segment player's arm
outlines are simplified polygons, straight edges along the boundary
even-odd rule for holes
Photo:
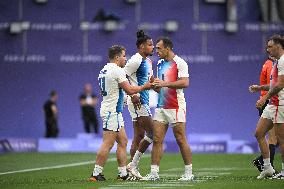
[[[266,95],[261,98],[261,99],[257,101],[256,106],[257,107],[262,107],[268,99],[269,99],[273,96],[277,95],[284,87],[284,75],[279,75],[278,78],[276,85],[271,88],[270,89]]]
[[[270,87],[269,85],[253,85],[249,86],[249,91],[252,93],[258,92],[263,90],[264,91],[269,91]]]
[[[177,80],[178,81],[170,82],[161,80],[158,78],[155,79],[153,83],[154,86],[159,88],[164,87],[179,89],[186,88],[189,86],[189,78],[187,77],[182,77]]]
[[[131,86],[128,81],[124,81],[120,83],[119,82],[119,87],[121,87],[128,95],[132,95],[144,90],[149,90],[151,88],[151,84],[152,83],[148,82],[141,86]]]

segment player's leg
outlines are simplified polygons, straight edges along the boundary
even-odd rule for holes
[[[253,165],[256,166],[260,173],[263,169],[263,164],[264,164],[263,160],[263,156],[261,155],[259,156],[252,161]],[[271,144],[274,144],[272,143],[271,143],[270,138],[273,139],[273,135],[271,138],[269,133],[271,133],[271,131],[268,132],[268,140],[270,155],[270,157],[274,157],[275,150],[274,145],[270,145]],[[260,118],[263,113],[265,109],[269,102],[269,100],[267,100],[265,104],[260,108],[258,108],[259,114],[259,116]],[[267,113],[266,111],[264,115],[268,114]],[[274,160],[270,159],[271,162],[274,162],[272,161]],[[272,133],[273,132],[275,131],[272,131]],[[274,154],[273,152],[274,150]]]
[[[264,164],[263,169],[263,170],[259,176],[258,175],[258,179],[260,179],[270,176],[274,173],[274,170],[270,162],[270,156],[268,144],[265,138],[266,133],[273,127],[273,125],[272,120],[261,117],[258,122],[257,125],[255,133],[255,136],[259,145],[260,150],[263,157]]]
[[[275,136],[275,131],[274,126],[272,129],[268,131],[267,139],[268,145],[269,143],[270,160],[271,165],[274,167],[273,163],[274,161],[275,152],[277,143],[276,134]],[[254,166],[258,167],[257,168],[260,172],[262,171],[264,162],[263,161],[263,157],[261,154],[260,156],[254,159],[253,162]]]
[[[149,116],[142,116],[137,118],[138,127],[141,128],[146,131],[146,134],[142,140],[140,141],[139,146],[135,153],[134,158],[133,156],[132,160],[127,166],[128,171],[132,173],[135,176],[139,178],[142,178],[138,168],[138,164],[143,153],[147,150],[148,146],[152,143],[153,139],[152,129],[153,125],[153,121],[151,117]],[[143,134],[144,136],[144,131]]]
[[[131,159],[132,160],[138,148],[139,144],[144,137],[144,135],[145,131],[144,131],[143,127],[139,127],[138,121],[136,120],[134,121],[133,122],[133,126],[134,134],[132,142],[130,151]]]
[[[257,140],[264,160],[265,159],[270,158],[268,144],[265,138],[266,133],[271,129],[272,129],[273,125],[272,121],[268,119],[264,118],[261,117],[258,122],[257,125],[255,133],[255,137]]]
[[[144,153],[147,149],[149,145],[153,142],[153,122],[152,117],[148,116],[142,116],[138,118],[139,127],[140,126],[145,130],[146,134],[140,142],[139,144],[138,151],[142,153]]]
[[[101,146],[97,154],[96,160],[95,167],[91,176],[90,181],[96,182],[97,181],[104,181],[105,179],[103,175],[102,176],[103,168],[106,162],[110,151],[114,144],[114,143],[116,140],[118,132],[108,130],[104,130],[103,133],[103,141]]]
[[[275,124],[275,131],[277,138],[277,142],[278,140],[281,155],[282,163],[282,168],[280,173],[273,177],[274,178],[280,179],[284,179],[284,123],[278,123],[280,124]]]
[[[277,138],[275,132],[275,128],[273,127],[272,129],[268,131],[268,140],[270,155],[270,161],[272,166],[274,167],[274,163],[273,165],[275,153],[277,142]]]
[[[127,148],[127,138],[124,127],[121,127],[119,131],[117,137],[116,142],[117,140],[117,151],[116,151],[118,166],[118,170],[119,174],[118,175],[118,179],[123,180],[127,180],[127,179],[129,176],[126,169],[127,157],[126,146]]]
[[[159,178],[159,166],[161,158],[163,154],[163,144],[164,138],[166,134],[168,128],[168,124],[164,123],[154,120],[153,129],[153,145],[151,155],[151,170],[150,174],[146,175],[142,180],[158,180]]]
[[[179,122],[173,124],[173,132],[177,143],[181,152],[185,167],[185,172],[179,180],[186,181],[193,180],[194,177],[192,173],[192,153],[186,137],[185,122]]]
[[[130,98],[129,98],[127,103],[128,105],[128,110],[131,116],[133,124],[134,135],[133,138],[130,151],[131,159],[132,160],[138,148],[140,141],[143,139],[145,131],[144,130],[142,127],[140,127],[138,122],[137,119],[140,115],[138,114],[140,113],[138,109],[134,107],[133,103],[132,103]]]

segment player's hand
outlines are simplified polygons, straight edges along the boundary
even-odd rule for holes
[[[138,110],[141,108],[141,103],[139,95],[135,94],[131,96],[131,100],[133,104],[135,109]]]
[[[162,80],[158,79],[160,78],[155,78],[153,84],[154,87],[159,87],[157,88],[161,87],[165,87],[166,86],[166,82]]]
[[[259,99],[256,103],[256,107],[257,109],[261,109],[265,103],[266,101],[266,99],[264,98]]]
[[[260,90],[260,86],[258,85],[253,85],[249,86],[249,92],[253,93],[261,91]]]
[[[149,80],[148,82],[144,84],[144,90],[150,90],[152,88],[152,84]]]

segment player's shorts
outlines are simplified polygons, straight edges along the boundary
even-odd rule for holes
[[[153,120],[155,120],[165,124],[182,122],[186,122],[186,109],[182,108],[176,109],[172,109],[156,108],[155,110],[155,114]]]
[[[132,121],[137,121],[137,118],[143,116],[152,116],[149,105],[147,104],[141,104],[141,108],[138,110],[135,109],[133,103],[129,103],[128,101],[128,109],[130,114],[132,118]]]
[[[270,120],[274,123],[284,123],[284,106],[277,106],[269,104],[268,104],[264,110],[261,116],[263,118],[265,118]]]
[[[259,114],[259,116],[261,116],[266,106],[268,105],[269,101],[268,99],[263,106],[259,109],[258,108]]]
[[[103,115],[103,117],[101,114],[101,116],[103,123],[103,130],[106,131],[112,131],[119,132],[120,128],[124,127],[124,121],[122,115],[122,113],[118,113],[114,112],[113,113],[109,112],[107,115]]]

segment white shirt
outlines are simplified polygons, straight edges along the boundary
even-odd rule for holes
[[[123,89],[119,87],[119,83],[121,83],[125,81],[127,81],[126,76],[126,75],[123,69],[116,64],[114,63],[107,63],[102,70],[101,70],[98,78],[101,91],[103,98],[103,102],[102,100],[101,105],[100,112],[101,116],[106,116],[110,113],[118,113],[122,112],[123,108],[123,100],[124,94]]]
[[[143,57],[138,53],[137,53],[131,57],[126,64],[126,65],[124,68],[125,72],[128,76],[129,81],[131,85],[136,86],[141,86],[148,82],[150,78],[153,74],[152,66],[152,62],[149,58],[143,59]],[[144,104],[149,104],[149,90],[145,90],[140,92],[139,91],[141,103]]]

